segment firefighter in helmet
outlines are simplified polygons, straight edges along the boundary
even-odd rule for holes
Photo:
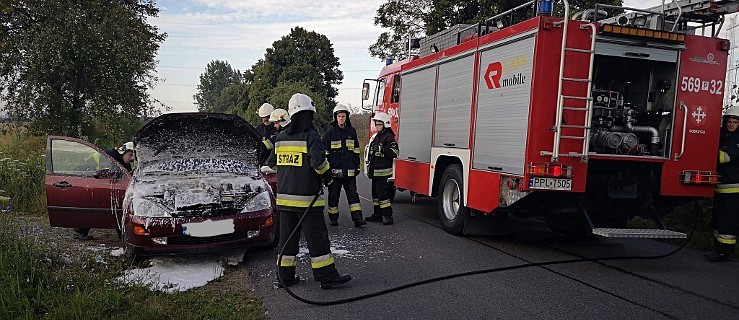
[[[262,122],[255,127],[262,139],[262,145],[260,145],[260,163],[264,163],[273,148],[273,142],[275,137],[277,133],[275,127],[270,121],[270,117],[271,113],[275,110],[273,106],[268,103],[263,103],[258,109],[256,113],[261,118]]]
[[[728,261],[729,256],[733,253],[739,231],[739,195],[739,107],[732,107],[725,113],[721,130],[718,157],[718,172],[720,176],[720,183],[716,186],[712,219],[711,224],[714,230],[714,251],[706,253],[706,257],[709,261],[716,262]]]
[[[395,135],[391,127],[391,118],[389,114],[381,112],[377,112],[374,116],[372,120],[377,131],[370,139],[367,158],[369,163],[367,175],[372,181],[372,191],[374,211],[372,215],[364,219],[373,222],[378,222],[382,221],[384,225],[390,225],[394,223],[392,215],[393,213],[390,200],[388,180],[393,174],[393,159],[398,156],[398,145],[395,139]]]
[[[329,126],[322,139],[324,147],[327,151],[328,159],[335,177],[334,181],[328,188],[329,192],[328,199],[328,214],[331,226],[338,226],[339,211],[338,206],[342,186],[345,191],[352,219],[356,228],[367,223],[363,220],[359,196],[357,191],[356,176],[360,171],[360,150],[356,131],[351,125],[349,118],[350,111],[347,107],[340,105],[333,108],[333,121]]]
[[[273,111],[270,115],[269,121],[273,123],[275,128],[278,133],[284,130],[286,126],[290,124],[290,117],[288,112],[284,109],[278,108]],[[272,144],[276,141],[272,140]],[[275,137],[276,139],[276,134]]]
[[[325,200],[322,194],[318,195],[314,204],[310,206],[311,202],[323,189],[322,183],[329,186],[333,179],[329,163],[326,159],[320,136],[313,127],[313,118],[316,110],[310,97],[296,92],[289,101],[290,124],[277,136],[274,148],[266,164],[277,172],[277,207],[279,218],[280,237],[278,252],[285,250],[282,259],[278,261],[280,275],[287,286],[297,283],[300,279],[295,274],[299,244],[299,236],[286,243],[287,237],[295,228],[301,228],[298,223],[304,212],[308,212],[302,224],[302,228],[309,250],[314,279],[321,282],[321,289],[330,289],[337,285],[343,284],[351,280],[350,275],[339,275],[331,252],[327,229],[323,215]]]

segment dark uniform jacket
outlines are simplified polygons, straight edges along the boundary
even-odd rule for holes
[[[132,172],[132,167],[130,163],[125,163],[123,159],[123,155],[118,152],[119,151],[115,149],[111,149],[106,151],[106,153],[116,160],[118,162],[130,173]]]
[[[721,184],[739,184],[739,131],[733,133],[729,133],[722,130],[722,134],[720,139],[719,160],[718,168],[717,170],[721,177],[720,178]],[[734,188],[739,187],[735,185]]]
[[[311,129],[306,131],[290,135],[285,131],[281,132],[277,137],[274,149],[267,161],[266,165],[277,169],[277,209],[288,211],[303,211],[307,208],[317,192],[322,189],[322,182],[321,175],[330,169],[319,134],[315,130]],[[322,194],[312,207],[322,211],[325,204],[325,200]]]
[[[359,143],[356,131],[347,121],[345,128],[340,128],[335,121],[328,128],[324,134],[322,140],[324,148],[327,150],[328,160],[333,170],[342,170],[342,177],[355,177],[359,171],[360,159],[360,154]]]
[[[393,176],[393,159],[397,158],[399,146],[395,140],[394,132],[390,128],[386,128],[377,133],[371,141],[369,151],[370,153],[368,157],[370,161],[368,176],[371,178],[387,178]]]
[[[259,134],[262,138],[262,143],[260,146],[260,156],[261,154],[260,162],[264,162],[268,158],[270,153],[274,146],[275,138],[277,133],[275,128],[273,124],[265,125],[264,123],[260,123],[255,129]]]

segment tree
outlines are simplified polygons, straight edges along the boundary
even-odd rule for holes
[[[230,85],[220,93],[214,104],[213,111],[234,114],[238,114],[245,111],[248,107],[249,103],[249,85],[242,83],[235,83]]]
[[[400,59],[404,58],[408,48],[408,38],[425,36],[425,26],[427,18],[431,11],[432,5],[432,0],[389,0],[378,8],[374,20],[374,24],[384,28],[388,28],[391,30],[381,33],[375,43],[368,48],[371,56],[383,59],[387,57],[394,57]]]
[[[147,91],[157,80],[154,74],[156,63],[155,56],[166,35],[146,21],[159,13],[151,0],[49,0],[45,1],[9,0],[0,3],[0,93],[11,116],[30,121],[35,132],[82,137],[94,136],[100,130],[112,134],[130,137],[133,132],[121,132],[119,124],[134,124],[139,118],[156,115],[155,100],[150,97]]]
[[[488,18],[517,6],[525,2],[520,0],[389,0],[378,8],[374,20],[374,24],[390,30],[381,33],[376,42],[369,47],[370,56],[382,59],[388,56],[402,59],[406,58],[408,47],[408,39],[412,37],[422,37],[437,33],[457,24],[473,24],[482,22]],[[622,0],[570,0],[571,13],[595,7],[595,2],[621,6]],[[524,18],[533,16],[532,11],[522,11],[517,14],[516,18]]]
[[[342,84],[343,74],[338,68],[340,64],[338,59],[334,54],[332,44],[326,36],[312,31],[308,31],[300,27],[294,27],[289,34],[274,42],[271,48],[267,49],[264,58],[255,63],[247,73],[249,82],[249,108],[241,115],[251,122],[257,123],[256,110],[262,103],[269,102],[277,108],[287,108],[287,104],[291,95],[298,92],[311,96],[314,100],[317,110],[316,120],[318,124],[324,124],[331,120],[330,115],[331,111],[336,104],[335,98],[338,92],[334,85]]]
[[[204,112],[227,112],[230,107],[226,105],[218,105],[218,101],[222,93],[231,85],[243,83],[243,78],[239,70],[233,69],[229,63],[225,61],[215,60],[208,63],[205,70],[199,77],[200,83],[197,87],[197,92],[194,96],[199,111]]]

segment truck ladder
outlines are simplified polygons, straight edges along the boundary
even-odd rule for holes
[[[596,27],[594,23],[579,26],[581,30],[592,29],[590,50],[586,49],[571,48],[566,46],[567,37],[568,19],[565,18],[563,24],[564,29],[562,43],[562,48],[560,62],[558,88],[558,95],[555,125],[553,129],[555,134],[552,153],[542,151],[541,155],[551,155],[552,162],[557,162],[560,156],[571,157],[580,157],[582,162],[587,162],[588,158],[588,151],[590,139],[590,131],[592,107],[592,81],[595,52]],[[587,78],[570,78],[564,76],[565,65],[565,57],[567,52],[585,54],[589,54],[589,69]],[[573,82],[587,82],[587,91],[585,96],[563,95],[562,90],[564,81]],[[560,153],[560,146],[562,141],[567,139],[572,140],[583,140],[581,152]],[[583,125],[571,125],[562,123],[563,112],[566,110],[583,114],[584,119]],[[567,136],[562,135],[562,128],[581,129],[584,135]],[[586,107],[573,107],[567,106],[566,102],[572,100],[584,100],[586,103]],[[565,11],[569,11],[566,5]]]

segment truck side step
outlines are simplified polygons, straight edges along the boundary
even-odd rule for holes
[[[607,238],[650,238],[673,239],[682,239],[687,238],[687,234],[675,231],[659,229],[631,229],[609,228],[592,228],[592,234]]]

